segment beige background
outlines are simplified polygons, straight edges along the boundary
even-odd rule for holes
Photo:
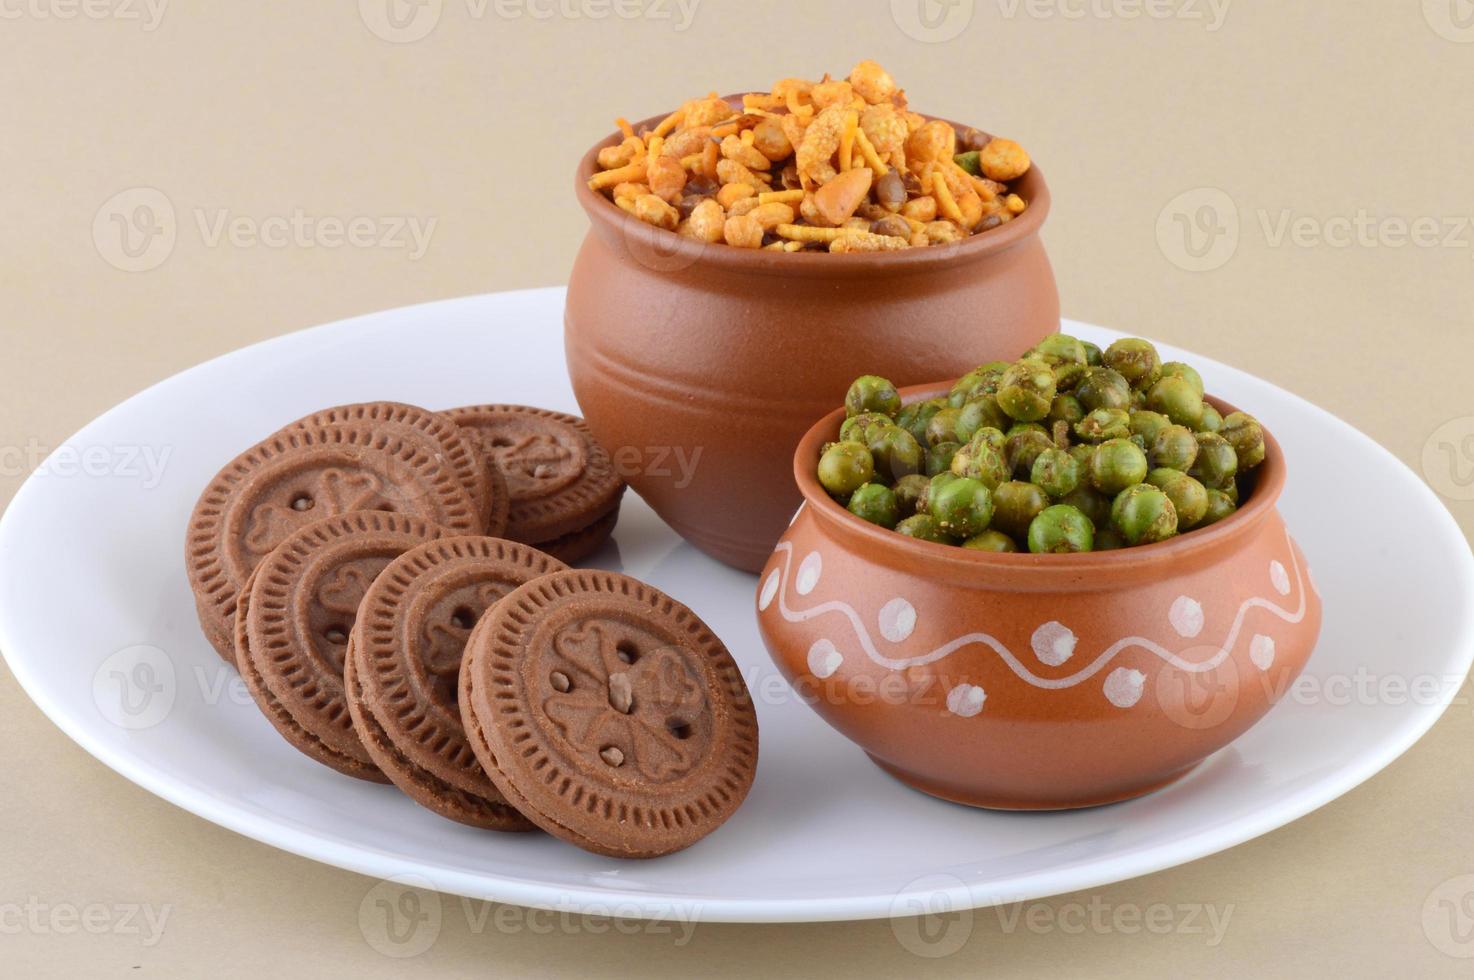
[[[425,0],[435,28],[418,42],[392,43],[369,30],[384,1],[222,3],[175,0],[155,22],[142,0],[76,0],[0,0],[0,365],[1,503],[25,476],[18,449],[52,446],[118,400],[207,357],[325,320],[439,297],[562,282],[585,224],[567,188],[576,156],[620,114],[639,119],[713,88],[728,91],[880,58],[922,109],[1018,137],[1047,171],[1057,201],[1046,231],[1067,314],[1182,344],[1279,382],[1359,426],[1417,469],[1429,440],[1474,434],[1471,399],[1474,139],[1464,108],[1474,64],[1474,35],[1457,27],[1468,0],[1325,0],[1296,3],[1234,0],[1218,22],[1206,0],[980,0],[930,7],[937,30],[919,28],[913,0],[781,3],[700,1],[688,26],[672,2],[669,19],[569,16],[549,0],[527,5]],[[911,955],[886,921],[787,927],[701,926],[684,947],[665,935],[604,936],[579,921],[548,934],[491,919],[479,934],[449,899],[441,934],[420,961],[450,975],[716,974],[938,972],[1373,974],[1466,975],[1473,948],[1424,913],[1425,898],[1444,881],[1474,872],[1474,713],[1466,696],[1419,746],[1366,786],[1294,825],[1215,857],[1136,881],[1042,904],[1065,915],[1074,904],[1141,910],[1155,903],[1233,909],[1221,944],[1193,932],[1034,928],[979,911],[962,951],[930,962]],[[402,968],[365,943],[356,913],[372,881],[277,852],[171,808],[97,764],[39,715],[6,672],[0,684],[0,903],[0,971],[12,975],[390,975]],[[194,215],[223,209],[256,222],[273,215],[416,216],[438,222],[422,258],[394,249],[209,242]],[[113,195],[139,186],[162,191],[179,216],[173,254],[151,271],[120,272],[105,234],[94,243],[93,220]],[[170,910],[161,940],[15,926],[5,907],[137,903]],[[1238,215],[1237,250],[1207,253],[1219,268],[1194,272],[1175,218],[1216,202],[1219,228]],[[1368,239],[1335,246],[1337,221],[1363,212],[1377,219],[1433,218],[1448,242],[1395,245],[1395,221]],[[1285,215],[1309,218],[1296,240],[1276,234]],[[1438,489],[1457,489],[1448,463],[1425,474]],[[1474,503],[1449,501],[1465,530],[1474,529]],[[598,13],[600,0],[561,0],[565,12]],[[1124,16],[1151,7],[1168,17]]]

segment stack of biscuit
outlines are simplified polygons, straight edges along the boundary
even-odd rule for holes
[[[757,729],[750,697],[729,653],[693,613],[641,582],[613,573],[568,568],[598,551],[616,526],[624,485],[580,418],[539,409],[495,404],[434,412],[399,403],[377,402],[328,409],[294,422],[233,460],[203,492],[187,533],[186,559],[204,633],[219,654],[237,667],[264,716],[298,751],[343,774],[393,785],[428,809],[467,825],[501,831],[544,830],[600,854],[647,858],[689,846],[725,821],[745,797],[756,765]]]

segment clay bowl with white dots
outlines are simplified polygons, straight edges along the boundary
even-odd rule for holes
[[[823,444],[837,439],[844,412],[838,409],[809,429],[794,455],[794,476],[805,500],[760,575],[755,601],[760,632],[777,667],[822,717],[898,780],[933,796],[981,807],[1024,810],[1079,808],[1133,798],[1176,781],[1258,722],[1289,689],[1315,647],[1323,611],[1302,555],[1277,509],[1287,470],[1279,444],[1266,433],[1267,455],[1237,513],[1218,524],[1159,543],[1116,551],[1073,555],[994,554],[916,540],[860,520],[827,495],[814,475]],[[905,389],[907,402],[947,394],[949,385]],[[1226,416],[1234,407],[1210,398]]]

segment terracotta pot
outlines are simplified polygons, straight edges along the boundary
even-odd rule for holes
[[[1245,506],[1222,523],[1162,543],[1114,552],[1064,556],[975,552],[906,538],[855,518],[825,494],[813,474],[822,444],[835,438],[844,413],[834,411],[806,433],[794,457],[794,472],[805,502],[764,569],[757,593],[758,622],[766,645],[781,671],[827,721],[898,779],[931,795],[977,806],[1008,809],[1075,808],[1132,798],[1174,781],[1257,722],[1301,672],[1320,631],[1321,605],[1301,554],[1275,506],[1285,482],[1285,460],[1273,438]],[[934,386],[916,398],[946,392]]]
[[[900,386],[959,375],[988,360],[1014,358],[1059,327],[1059,305],[1055,280],[1038,233],[1051,205],[1048,190],[1037,167],[1021,180],[1020,191],[1032,204],[1020,218],[956,245],[869,255],[779,254],[699,243],[638,221],[587,186],[599,147],[618,141],[613,135],[590,150],[578,167],[574,189],[592,224],[570,276],[565,324],[568,367],[579,406],[598,439],[614,456],[628,482],[682,537],[722,561],[753,572],[762,566],[799,501],[788,472],[792,450],[811,421],[840,402],[849,383],[863,372],[883,373]]]

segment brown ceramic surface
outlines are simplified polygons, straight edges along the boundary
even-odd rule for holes
[[[761,567],[800,499],[789,478],[790,454],[807,427],[841,398],[852,378],[867,372],[883,373],[900,386],[960,375],[983,361],[1014,358],[1059,327],[1059,302],[1053,274],[1038,233],[1051,205],[1048,189],[1037,166],[1016,185],[1031,207],[1016,220],[953,245],[868,255],[780,254],[702,243],[644,224],[587,187],[598,148],[618,141],[612,134],[589,151],[578,167],[574,192],[593,223],[571,272],[566,311],[566,351],[572,383],[584,416],[631,486],[680,534],[717,559],[751,571]]]
[[[1256,723],[1301,672],[1320,632],[1321,606],[1304,561],[1276,508],[1287,469],[1272,435],[1252,493],[1232,519],[1166,542],[1117,552],[1065,556],[983,553],[909,539],[855,518],[826,495],[813,476],[821,445],[836,437],[843,410],[829,414],[805,435],[792,463],[805,503],[758,580],[757,609],[760,630],[777,665],[826,720],[894,776],[927,793],[972,805],[1012,809],[1074,808],[1131,798],[1173,781]],[[907,401],[946,392],[934,386],[907,392]]]

